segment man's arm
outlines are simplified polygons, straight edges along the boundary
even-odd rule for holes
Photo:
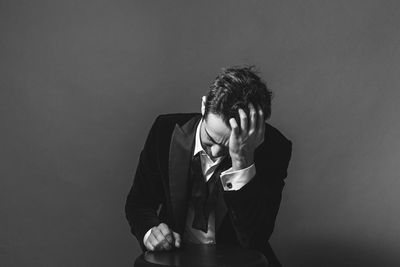
[[[291,142],[275,133],[273,136],[265,137],[265,126],[263,110],[259,106],[257,112],[253,105],[249,104],[250,115],[249,119],[241,108],[238,110],[240,118],[240,128],[234,117],[229,120],[232,129],[229,143],[229,147],[233,170],[240,170],[245,169],[255,163],[256,167],[256,172],[254,177],[242,186],[238,190],[224,191],[224,198],[229,209],[230,215],[240,242],[245,246],[258,247],[267,242],[272,232],[279,207],[281,199],[281,195],[284,184],[284,179],[287,175],[287,169],[291,154]],[[264,138],[268,138],[268,149],[264,142]],[[271,140],[272,137],[277,140]]]
[[[173,246],[180,247],[180,235],[174,232],[164,223],[160,221],[157,212],[159,205],[165,201],[163,193],[161,174],[157,162],[157,152],[158,142],[156,134],[158,132],[159,116],[152,126],[143,149],[140,155],[139,161],[136,172],[133,185],[128,195],[125,206],[126,217],[131,227],[131,231],[137,238],[142,250],[170,250]]]
[[[136,236],[143,251],[147,250],[143,242],[143,238],[146,232],[153,227],[159,225],[160,221],[157,214],[157,208],[161,202],[162,186],[160,174],[156,162],[156,138],[157,118],[151,128],[143,149],[140,156],[133,184],[126,201],[125,207],[126,217],[130,225],[132,234]]]
[[[281,148],[278,154],[273,157],[268,157],[263,161],[256,161],[256,174],[252,179],[238,190],[229,190],[224,191],[224,198],[229,210],[230,215],[240,242],[253,248],[259,248],[268,241],[273,231],[277,214],[279,209],[285,179],[287,175],[287,170],[291,154],[292,145],[288,140]]]

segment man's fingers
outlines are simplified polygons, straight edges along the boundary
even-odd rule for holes
[[[249,108],[250,113],[249,130],[249,135],[250,135],[256,130],[257,124],[257,113],[254,107],[250,102],[248,106]]]
[[[158,226],[158,227],[162,234],[165,238],[170,244],[173,244],[173,239],[172,232],[168,226],[166,224],[162,223]]]
[[[173,235],[175,242],[175,247],[180,247],[181,241],[180,235],[178,233],[174,232],[173,231]]]
[[[150,234],[147,241],[147,246],[151,251],[160,250],[159,243],[159,242],[153,234]]]
[[[146,240],[146,242],[144,244],[146,248],[150,251],[153,251],[154,249],[154,247],[150,240],[151,240],[151,233]]]
[[[232,117],[229,121],[233,135],[238,136],[239,134],[239,128],[237,123],[235,119],[233,118]]]
[[[238,109],[238,111],[240,119],[241,131],[243,134],[247,134],[248,120],[246,114],[243,109],[239,108],[241,109]]]
[[[169,249],[171,248],[171,244],[170,244],[162,233],[160,229],[158,227],[154,227],[150,235],[151,236],[153,235],[156,240],[156,244],[152,243],[156,250],[157,250],[157,248],[163,249],[163,248],[168,250]]]
[[[154,227],[151,231],[151,234],[149,235],[153,235],[158,242],[159,242],[163,241],[164,237],[161,232],[159,228],[158,227]]]
[[[156,227],[152,228],[149,236],[145,244],[146,248],[151,251],[169,250],[173,247],[180,247],[181,243],[181,239],[179,234],[172,231],[166,224],[162,223]]]
[[[161,246],[164,248],[162,249],[169,250],[174,246],[172,245],[165,239],[164,239],[162,243],[161,242]]]

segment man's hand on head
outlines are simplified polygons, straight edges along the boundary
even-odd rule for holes
[[[246,114],[242,108],[238,110],[240,118],[240,128],[234,118],[231,118],[229,121],[231,128],[231,133],[229,143],[229,150],[230,156],[232,160],[232,170],[238,170],[246,168],[250,166],[254,163],[254,151],[264,140],[265,126],[264,115],[261,107],[258,107],[258,111],[250,102],[249,107],[250,118],[247,118]]]
[[[150,234],[146,240],[144,244],[146,248],[150,251],[155,251],[170,250],[174,247],[180,248],[181,240],[179,233],[174,232],[164,223],[160,223],[159,225],[152,228]]]

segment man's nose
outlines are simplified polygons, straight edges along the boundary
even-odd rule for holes
[[[211,151],[212,157],[216,158],[217,157],[223,156],[225,152],[225,148],[219,145],[215,145],[211,147]]]

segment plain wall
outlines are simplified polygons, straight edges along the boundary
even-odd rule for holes
[[[201,97],[222,67],[241,64],[255,64],[275,94],[271,122],[293,141],[293,154],[280,211],[271,241],[284,266],[400,266],[400,179],[400,126],[398,117],[400,109],[400,5],[398,1],[107,1],[74,0],[64,1],[12,1],[0,0],[0,266],[132,266],[140,251],[137,241],[130,233],[124,214],[125,199],[133,180],[139,154],[154,118],[160,113],[195,112],[200,110]]]

